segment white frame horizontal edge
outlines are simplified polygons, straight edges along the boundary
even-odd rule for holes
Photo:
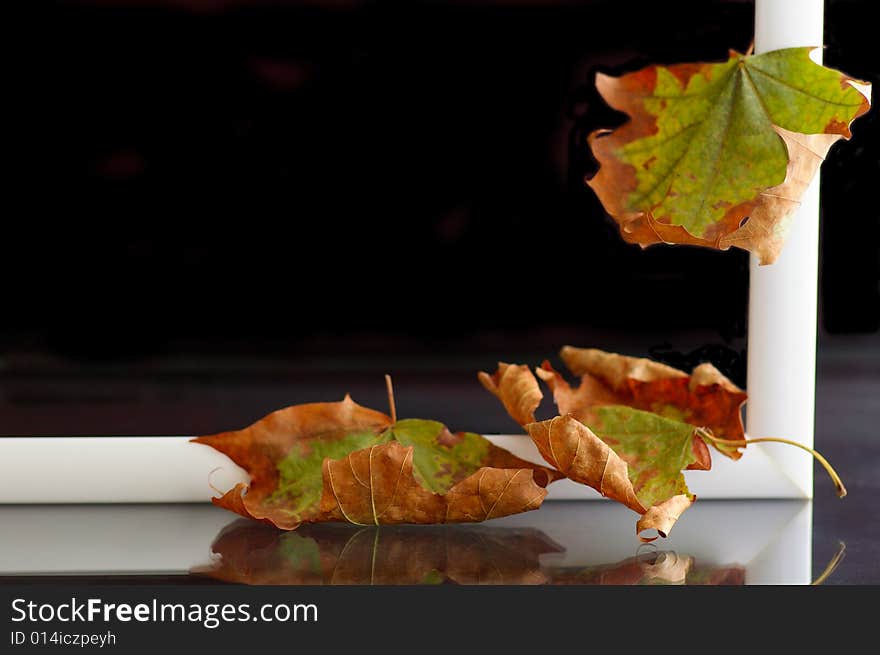
[[[0,503],[97,503],[204,502],[248,479],[246,472],[221,453],[205,445],[190,443],[190,436],[136,437],[0,437]],[[755,498],[778,499],[811,497],[811,493],[789,477],[779,463],[775,444],[750,445],[741,460],[736,463],[716,453],[711,471],[686,471],[689,488],[700,498],[710,499]],[[545,464],[531,439],[523,435],[487,435],[488,440],[528,461]],[[550,485],[548,498],[552,500],[601,499],[600,495],[586,486],[563,480]]]

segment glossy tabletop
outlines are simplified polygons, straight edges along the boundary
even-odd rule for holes
[[[549,502],[538,511],[471,525],[361,527],[344,524],[305,526],[294,532],[283,532],[236,516],[209,505],[0,506],[4,537],[0,544],[0,576],[5,582],[74,580],[94,582],[227,582],[265,584],[808,584],[824,574],[827,582],[843,581],[847,563],[835,544],[827,562],[816,563],[813,554],[813,504],[808,501],[709,501],[696,504],[679,522],[668,539],[641,546],[634,534],[634,514],[622,506],[602,500]]]
[[[0,505],[0,578],[5,581],[58,579],[197,582],[226,581],[273,583],[554,583],[723,581],[734,583],[808,583],[822,576],[824,584],[880,584],[880,527],[876,500],[880,495],[880,340],[873,337],[821,349],[816,408],[816,447],[835,465],[850,493],[840,501],[822,468],[815,466],[814,500],[700,500],[678,521],[669,538],[641,547],[634,533],[636,514],[610,501],[547,501],[540,510],[479,524],[441,527],[360,528],[342,525],[305,527],[294,533],[283,533],[245,521],[209,505]],[[50,403],[53,394],[111,393],[105,383],[40,379],[9,382],[0,404],[8,434],[101,434],[102,429],[118,433],[197,433],[201,426],[239,426],[295,398],[302,402],[337,397],[340,381],[283,384],[275,378],[262,384],[203,384],[114,380],[112,387],[117,402]],[[406,374],[399,396],[413,415],[440,416],[449,424],[491,432],[503,431],[508,421],[502,410],[466,389],[432,372],[428,375]],[[346,387],[367,404],[381,405],[381,393],[372,374],[359,387],[346,377]],[[35,402],[13,403],[18,396]]]

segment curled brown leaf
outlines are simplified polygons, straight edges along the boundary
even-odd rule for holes
[[[483,372],[478,372],[478,378],[485,388],[499,398],[511,417],[522,426],[535,420],[534,413],[543,397],[537,382],[528,367],[524,365],[516,365],[500,362],[496,371],[493,375]]]
[[[483,467],[455,485],[445,494],[436,494],[425,489],[413,476],[413,447],[403,447],[399,442],[390,442],[352,453],[342,460],[325,460],[323,466],[325,485],[320,507],[324,520],[344,520],[358,525],[409,524],[434,524],[452,522],[477,522],[537,509],[546,497],[547,490],[536,482],[533,469],[527,468],[506,469]],[[538,480],[546,485],[549,479],[546,474],[541,473]]]
[[[646,509],[638,499],[628,475],[628,465],[603,441],[586,426],[571,415],[565,415],[545,421],[528,424],[525,428],[545,459],[571,479],[596,489],[600,494],[618,501],[640,514],[644,514]]]
[[[653,541],[658,537],[650,536],[642,536],[645,532],[653,530],[660,536],[666,539],[672,527],[684,511],[690,507],[697,497],[679,494],[661,503],[656,504],[647,510],[637,523],[636,530],[640,540],[645,543]]]

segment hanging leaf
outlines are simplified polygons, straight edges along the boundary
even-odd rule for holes
[[[607,405],[624,405],[648,411],[698,427],[708,428],[717,438],[739,442],[745,438],[742,421],[742,407],[748,396],[709,363],[700,364],[690,374],[651,360],[608,353],[595,349],[583,349],[566,346],[560,350],[560,356],[572,373],[581,377],[581,384],[576,390],[546,361],[536,372],[550,387],[560,414],[572,414],[590,425],[596,408]],[[713,445],[722,453],[733,459],[739,459],[745,444],[729,445],[714,440]],[[699,454],[690,469],[709,469],[709,453]],[[706,449],[699,439],[697,449]]]
[[[249,473],[250,484],[239,484],[212,502],[233,512],[288,530],[305,523],[342,520],[358,524],[435,523],[479,521],[538,508],[546,495],[545,485],[561,476],[558,472],[526,462],[473,433],[452,433],[438,422],[414,419],[395,421],[385,414],[357,405],[348,396],[341,402],[298,405],[277,411],[243,430],[193,439],[221,451]]]
[[[327,525],[305,526],[297,532],[283,532],[251,522],[239,521],[223,529],[211,546],[212,552],[219,557],[210,566],[192,571],[229,582],[257,585],[400,585],[449,583],[473,585],[530,585],[547,583],[547,577],[541,568],[539,558],[546,553],[558,553],[564,550],[543,533],[531,528],[498,528],[483,526],[437,526],[421,527],[405,526],[356,528],[348,525]]]
[[[734,246],[756,253],[763,264],[772,263],[779,255],[787,229],[788,219],[832,144],[840,138],[850,138],[850,123],[869,109],[870,85],[814,63],[808,55],[813,48],[790,48],[752,56],[731,52],[727,62],[651,66],[618,78],[598,74],[595,85],[607,103],[631,118],[616,130],[597,130],[588,139],[601,168],[588,183],[617,222],[625,240],[645,246],[661,242],[699,245],[722,249]]]

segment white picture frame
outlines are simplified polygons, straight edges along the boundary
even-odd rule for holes
[[[225,456],[208,447],[189,443],[189,437],[117,437],[0,438],[0,503],[203,502],[248,476]],[[819,212],[818,174],[807,190],[792,221],[789,238],[776,264],[760,267],[753,257],[751,268],[748,341],[747,432],[752,437],[783,436],[812,447],[815,395]],[[711,472],[686,471],[688,485],[699,498],[812,498],[813,460],[797,449],[777,444],[750,444],[741,460],[736,463],[716,454]],[[758,52],[794,46],[822,46],[824,0],[756,0],[755,45]],[[530,440],[522,436],[492,435],[488,438],[528,460],[544,463]],[[594,491],[567,481],[552,484],[549,499],[600,498]],[[821,47],[813,55],[821,58]]]

